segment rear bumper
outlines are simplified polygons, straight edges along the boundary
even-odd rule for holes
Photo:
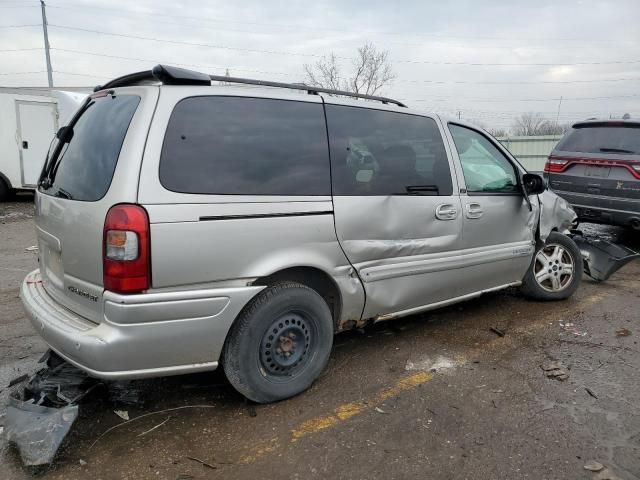
[[[244,305],[264,287],[246,287],[194,290],[175,292],[122,295],[104,292],[104,318],[100,324],[93,323],[60,305],[45,290],[38,269],[26,276],[21,288],[21,298],[26,312],[37,332],[52,349],[68,361],[95,377],[109,379],[124,379],[181,374],[215,369],[229,328]]]
[[[640,200],[584,194],[554,190],[553,191],[557,194],[569,202],[572,206],[581,221],[627,226],[631,225],[634,220],[640,222]]]

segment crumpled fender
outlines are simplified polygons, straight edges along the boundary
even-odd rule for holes
[[[568,202],[556,194],[549,190],[545,190],[544,192],[538,195],[540,206],[540,213],[538,229],[539,238],[544,242],[552,231],[568,234],[573,227],[577,224],[577,215]]]

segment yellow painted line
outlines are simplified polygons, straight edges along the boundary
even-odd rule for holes
[[[302,423],[295,428],[291,430],[291,443],[306,436],[335,426],[341,422],[347,420],[381,404],[385,401],[395,397],[405,391],[416,387],[432,379],[433,375],[429,372],[421,371],[405,377],[394,385],[379,392],[369,401],[358,401],[343,404],[334,409],[331,414],[310,419]]]

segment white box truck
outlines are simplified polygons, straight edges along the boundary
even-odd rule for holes
[[[0,87],[0,201],[8,199],[14,191],[35,189],[49,146],[58,128],[66,123],[83,99],[91,89],[78,89],[74,92],[40,88],[24,87],[20,88]]]

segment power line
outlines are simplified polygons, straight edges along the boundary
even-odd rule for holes
[[[17,52],[30,51],[41,50],[44,48],[40,47],[35,47],[31,48],[27,48],[9,49],[2,49],[1,48],[0,53],[11,52]]]
[[[127,15],[152,16],[189,19],[193,20],[227,24],[231,23],[258,26],[263,26],[294,29],[306,31],[312,30],[321,31],[328,31],[350,33],[354,33],[353,29],[341,28],[332,28],[295,24],[278,24],[263,22],[255,22],[239,21],[225,18],[213,19],[209,17],[175,14],[161,13],[157,13],[153,11],[137,12],[128,10]],[[370,35],[392,35],[441,38],[484,39],[504,40],[510,42],[514,41],[511,37],[497,36],[457,35],[419,32],[393,31],[363,31],[359,33]],[[533,40],[552,41],[576,41],[583,42],[593,40],[592,38],[562,37],[517,37],[520,39],[529,41]],[[96,9],[122,13],[121,9],[93,6],[87,6],[82,4],[71,2],[63,2],[62,4],[71,5],[75,9]],[[599,42],[606,43],[618,43],[608,39],[598,39]],[[57,3],[53,8],[70,9]]]
[[[35,27],[41,27],[41,24],[23,24],[21,25],[0,25],[0,28],[7,28],[5,29],[14,28]]]
[[[263,35],[279,35],[275,32],[259,32],[254,29],[248,30],[242,30],[226,28],[218,26],[196,24],[189,22],[181,22],[156,20],[152,20],[153,24],[160,24],[181,26],[185,26],[191,29],[195,28],[211,30],[218,32],[223,31],[228,32],[245,33]],[[496,49],[505,49],[512,50],[514,45],[481,45],[475,44],[473,48]],[[415,47],[419,47],[424,45],[413,44],[411,43],[397,42],[392,40],[390,43],[396,45]],[[131,14],[113,13],[108,13],[108,15],[131,20]],[[457,44],[436,39],[436,43],[443,43],[450,46],[459,47],[464,47],[469,46],[464,44]],[[49,6],[49,8],[57,8],[75,11],[77,9],[71,7]],[[544,49],[549,48],[546,46],[538,46],[526,45],[530,49]],[[200,21],[219,22],[215,20],[197,19]]]
[[[454,81],[424,80],[394,80],[400,83],[422,83],[434,85],[465,84],[492,85],[510,85],[561,84],[584,83],[616,82],[625,81],[639,81],[640,77],[634,78],[622,78],[591,80],[555,81]],[[161,61],[154,59],[122,56],[83,51],[79,50],[58,48],[53,47],[51,50],[80,54],[138,62],[163,63],[177,66],[213,69],[231,68],[232,70],[264,74],[272,75],[295,76],[290,73],[255,70],[232,66],[219,66],[196,64],[192,64],[176,63],[168,61]]]
[[[65,52],[116,59],[130,61],[158,64],[158,63],[172,65],[182,67],[191,67],[213,69],[211,70],[228,68],[235,71],[239,71],[275,75],[291,75],[287,73],[256,70],[233,66],[207,65],[199,64],[177,63],[169,61],[161,61],[154,59],[113,55],[86,51],[58,48],[52,47],[51,50]]]
[[[0,75],[6,76],[9,75],[15,75],[34,74],[44,73],[47,71],[42,70],[41,71],[37,71],[17,72],[4,72],[0,73]]]
[[[262,50],[194,42],[190,42],[151,37],[124,34],[64,25],[52,24],[48,26],[62,29],[107,35],[110,36],[181,45],[201,47],[253,53],[284,55],[305,57],[320,58],[324,57],[324,55],[286,51]],[[427,64],[432,65],[454,65],[477,66],[566,66],[589,65],[622,64],[631,64],[640,63],[640,60],[621,61],[599,62],[541,63],[492,63],[470,62],[443,62],[419,60],[394,60],[394,63]],[[353,60],[353,57],[335,57],[342,60]]]
[[[209,44],[193,42],[189,42],[157,38],[123,34],[83,28],[53,24],[49,24],[50,27],[92,33],[96,33],[111,36],[158,42],[183,45],[192,46],[247,52],[253,53],[270,54],[287,55],[307,57],[322,57],[322,55],[280,51],[262,50],[234,47]]]
[[[61,71],[57,70],[53,70],[53,73],[68,75],[95,78],[101,79],[110,78],[109,76],[102,76],[87,74],[72,72]]]
[[[403,99],[410,102],[430,102],[434,101],[436,102],[445,101],[450,102],[454,100],[467,100],[479,102],[496,102],[494,103],[504,102],[557,102],[560,98],[538,98],[516,99],[511,99],[505,98],[501,99],[495,98],[482,98],[460,97],[456,96],[455,98],[442,98],[418,99]],[[626,98],[635,98],[640,97],[640,94],[631,94],[627,95],[602,96],[586,97],[563,97],[563,101],[570,100],[588,100],[603,99]]]
[[[494,85],[524,85],[547,84],[563,84],[586,83],[612,82],[627,81],[639,81],[640,77],[635,77],[633,78],[618,78],[610,79],[588,80],[578,80],[556,81],[546,81],[542,80],[538,81],[448,81],[426,80],[396,80],[396,81],[408,83],[448,84],[471,84]]]

